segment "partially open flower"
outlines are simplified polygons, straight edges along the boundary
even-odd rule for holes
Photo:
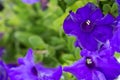
[[[33,53],[32,49],[29,49],[28,52],[24,58],[20,58],[19,57],[18,62],[20,65],[16,67],[11,68],[9,71],[9,75],[11,80],[59,80],[62,74],[62,67],[61,66],[57,68],[53,68],[51,69],[43,67],[41,64],[37,64],[34,62]]]

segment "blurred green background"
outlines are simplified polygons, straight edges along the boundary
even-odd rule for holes
[[[36,62],[41,62],[45,65],[49,67],[54,67],[59,65],[63,65],[63,66],[72,64],[72,63],[80,58],[79,53],[80,53],[80,49],[79,48],[75,48],[74,45],[75,38],[73,37],[66,36],[63,30],[62,25],[64,21],[70,10],[75,11],[79,8],[85,5],[86,3],[91,2],[92,2],[101,8],[104,14],[108,13],[108,12],[116,16],[118,15],[117,10],[117,6],[114,2],[114,0],[102,0],[99,2],[96,1],[98,0],[48,0],[47,8],[44,10],[41,8],[42,4],[41,3],[37,3],[32,5],[23,3],[21,0],[0,0],[0,6],[1,4],[4,8],[0,12],[0,32],[4,33],[3,37],[0,42],[0,46],[4,47],[5,49],[5,53],[3,57],[3,61],[4,59],[6,63],[17,63],[17,58],[19,57],[23,57],[28,49],[28,48],[32,48],[33,49],[35,54],[35,58]],[[71,80],[75,78],[71,76],[69,76],[69,74],[64,73],[64,76],[65,80]]]

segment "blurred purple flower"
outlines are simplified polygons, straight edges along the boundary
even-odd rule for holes
[[[0,32],[0,40],[3,36],[3,33]]]
[[[40,1],[41,0],[22,0],[22,2],[29,4],[33,4]]]
[[[99,49],[101,43],[104,43],[113,36],[113,25],[112,25],[114,21],[114,19],[112,15],[108,14],[105,17],[102,13],[101,10],[94,5],[95,4],[89,3],[87,4],[83,7],[78,9],[75,14],[74,12],[70,11],[70,13],[65,20],[63,26],[63,28],[66,34],[71,35],[76,37],[77,39],[75,44],[80,47],[92,51],[98,50],[98,47]]]
[[[118,12],[120,16],[120,0],[116,0],[116,2],[118,6]]]
[[[0,80],[8,80],[7,68],[3,61],[1,59],[0,61]]]
[[[50,0],[40,0],[42,10],[46,10],[48,7],[48,5],[47,5],[49,1]]]
[[[117,78],[119,76],[120,72],[120,63],[118,63],[118,62],[113,55],[114,53],[112,49],[109,45],[109,43],[108,43],[102,48],[101,49],[101,50],[95,52],[91,52],[87,50],[82,50],[81,54],[82,56],[83,57],[72,65],[70,66],[64,67],[64,71],[72,73],[77,79],[78,80],[113,80]]]
[[[0,56],[1,58],[3,54],[5,50],[5,48],[4,47],[0,47]],[[1,31],[0,34],[0,40],[3,36],[3,33]]]
[[[29,49],[25,57],[23,58],[19,58],[18,60],[18,64],[19,62],[20,66],[11,68],[9,71],[9,75],[11,80],[59,80],[62,74],[62,67],[60,67],[53,69],[49,69],[44,67],[40,64],[38,64],[34,63],[33,53],[32,49]]]
[[[5,52],[5,48],[1,47],[0,48],[0,56],[1,58],[4,52]]]

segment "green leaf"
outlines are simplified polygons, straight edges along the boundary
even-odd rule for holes
[[[34,36],[30,36],[29,38],[29,42],[34,49],[45,49],[46,47],[46,45],[42,39],[42,38],[36,35]]]
[[[75,3],[77,0],[64,0],[67,4],[69,6]]]
[[[110,12],[111,8],[109,4],[104,4],[103,6],[103,10],[104,14],[106,14]]]
[[[61,58],[63,59],[61,60],[64,60],[65,62],[69,61],[73,61],[71,62],[75,61],[75,57],[71,54],[63,54]]]
[[[91,2],[96,4],[97,2],[97,0],[76,0],[74,4],[68,7],[66,11],[69,12],[70,10],[75,11],[79,8],[86,5],[88,2]]]
[[[76,60],[77,60],[81,58],[80,53],[80,48],[76,48],[74,49],[74,53]]]
[[[53,30],[58,31],[62,28],[62,25],[64,20],[68,14],[69,13],[64,13],[63,15],[56,19],[53,23],[53,27],[51,27]]]
[[[117,58],[120,58],[120,53],[115,53],[115,57]]]
[[[112,5],[111,12],[114,16],[116,16],[118,15],[118,8],[116,3],[115,3]]]
[[[69,12],[70,10],[75,11],[79,8],[83,6],[84,6],[84,5],[83,1],[76,1],[75,3],[67,8],[66,11]]]
[[[73,37],[68,37],[67,40],[68,38],[67,45],[68,49],[70,52],[74,52],[75,48],[74,46],[75,40],[75,38]]]
[[[17,33],[16,31],[14,35],[17,40],[21,43],[28,47],[30,46],[28,40],[28,39],[32,34],[27,32],[23,32],[17,31]]]
[[[58,0],[58,4],[65,13],[66,5],[66,4],[64,0]]]
[[[15,32],[15,38],[21,43],[28,47],[32,47],[34,49],[45,49],[46,47],[46,45],[40,36],[35,35],[27,32]]]

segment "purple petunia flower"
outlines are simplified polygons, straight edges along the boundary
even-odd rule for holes
[[[111,47],[110,47],[108,43],[103,47],[102,46],[101,50],[95,52],[91,52],[87,50],[82,50],[81,54],[82,56],[83,57],[72,65],[70,66],[64,67],[64,71],[72,73],[77,79],[78,80],[113,80],[117,78],[119,76],[120,72],[120,63],[118,63],[118,62],[113,55],[114,53],[114,52]]]
[[[101,43],[104,43],[113,36],[113,25],[112,25],[114,21],[114,19],[112,15],[108,14],[105,17],[102,13],[101,10],[94,5],[95,4],[89,3],[87,4],[83,7],[78,9],[75,14],[74,12],[70,11],[70,13],[65,20],[63,26],[64,31],[66,34],[75,36],[77,39],[75,44],[80,47],[92,51],[98,50],[98,47],[99,49]]]
[[[20,58],[18,59],[18,63],[21,65],[10,69],[9,71],[9,75],[11,80],[59,80],[62,74],[62,67],[61,66],[57,68],[51,69],[46,68],[44,67],[40,64],[38,64],[34,63],[33,54],[33,53],[32,49],[29,49],[26,56],[24,58]]]
[[[40,1],[41,0],[22,0],[22,2],[29,4],[33,4]]]
[[[1,59],[0,61],[0,80],[8,80],[7,68],[3,61]]]

